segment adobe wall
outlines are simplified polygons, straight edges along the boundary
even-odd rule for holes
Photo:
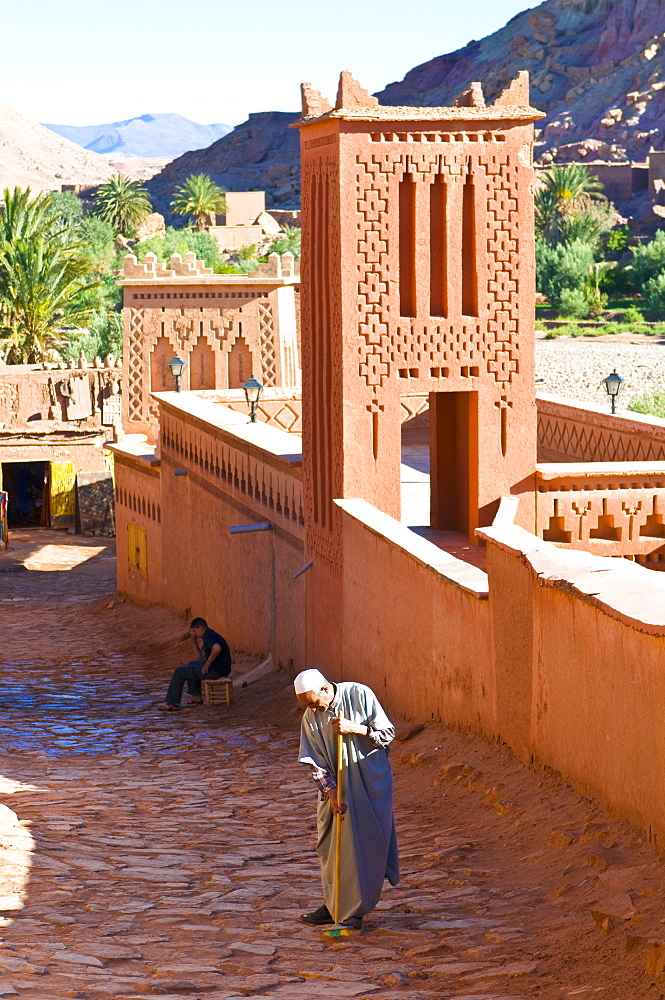
[[[662,192],[665,180],[665,152],[661,151],[652,151],[649,155],[649,192],[652,200],[656,200]]]
[[[665,578],[624,560],[603,559],[585,552],[563,551],[517,527],[502,525],[502,510],[495,525],[479,532],[487,544],[488,574],[455,559],[361,499],[337,500],[344,570],[327,592],[340,597],[327,603],[328,637],[334,649],[324,666],[332,678],[356,679],[373,686],[390,711],[421,721],[437,719],[504,740],[521,760],[554,768],[577,788],[642,828],[662,849],[665,832],[665,805],[660,794],[665,768],[665,723],[661,707],[665,700]],[[119,589],[141,603],[161,602],[184,618],[200,612],[227,636],[233,647],[264,656],[270,647],[274,560],[275,657],[290,674],[311,662],[311,630],[305,637],[310,593],[325,593],[320,576],[331,571],[315,555],[313,567],[296,581],[292,575],[306,562],[300,504],[300,456],[288,452],[299,439],[264,425],[248,425],[240,415],[219,405],[216,426],[204,419],[206,402],[188,403],[163,393],[164,431],[159,472],[127,453],[128,445],[116,445]],[[140,523],[147,532],[147,575],[127,570],[127,523]],[[229,525],[273,520],[274,531],[231,536]],[[183,407],[200,406],[197,416]]]
[[[116,453],[115,466],[115,497],[117,552],[117,579],[118,591],[129,596],[139,605],[162,604],[164,599],[162,552],[164,541],[162,529],[161,492],[161,471],[158,465],[153,466]],[[138,524],[146,532],[147,558],[146,572],[142,573],[130,566],[128,556],[128,527],[130,523]]]
[[[265,191],[235,191],[225,193],[226,211],[221,217],[222,225],[226,227],[247,226],[253,223],[261,213],[265,211]]]
[[[536,397],[538,416],[538,462],[641,462],[665,460],[665,420],[652,416],[624,411],[613,416],[609,410],[589,403],[578,405],[568,399],[547,394],[541,394]]]
[[[519,758],[554,768],[581,793],[597,798],[607,808],[640,827],[662,851],[665,847],[665,806],[661,792],[665,774],[665,721],[662,710],[665,697],[665,579],[624,560],[607,560],[585,553],[563,553],[519,528],[485,529],[481,532],[488,544],[488,571],[494,651],[494,667],[502,696],[498,701],[497,729]],[[504,616],[511,599],[521,618]]]
[[[620,163],[600,163],[588,162],[584,164],[592,174],[600,180],[604,187],[603,194],[610,200],[628,200],[633,198],[634,192],[634,179],[633,166],[632,162]]]
[[[362,500],[337,501],[341,519],[343,562],[343,600],[341,616],[342,674],[334,679],[359,680],[370,685],[392,711],[418,721],[441,720],[487,732],[493,732],[493,702],[487,577],[482,571],[453,558]],[[309,573],[315,577],[316,564]]]
[[[0,441],[6,433],[14,436],[24,433],[32,438],[42,434],[103,433],[111,437],[120,421],[120,400],[122,389],[122,365],[110,356],[105,362],[99,362],[99,366],[85,368],[27,365],[0,365]]]
[[[265,238],[264,228],[258,225],[244,225],[232,226],[212,226],[208,228],[209,234],[215,238],[221,253],[235,250],[249,246],[262,244]]]
[[[248,424],[245,417],[223,406],[189,394],[164,393],[157,396],[162,412],[162,430],[158,476],[141,468],[125,442],[115,445],[118,506],[118,588],[139,603],[160,603],[184,618],[201,614],[225,635],[232,648],[264,656],[272,649],[275,659],[288,669],[304,667],[304,626],[302,610],[305,577],[293,581],[293,574],[305,563],[301,481],[300,438],[261,424]],[[131,520],[147,530],[147,574],[128,568],[127,526]],[[270,520],[275,526],[269,531],[230,535],[229,526]],[[152,499],[156,505],[156,516],[150,516]]]

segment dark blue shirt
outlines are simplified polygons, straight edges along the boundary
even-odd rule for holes
[[[201,642],[202,644],[203,657],[207,661],[213,646],[217,644],[221,647],[220,652],[210,665],[209,669],[209,673],[213,673],[220,677],[228,676],[231,670],[232,659],[228,644],[224,638],[209,627],[204,634]]]

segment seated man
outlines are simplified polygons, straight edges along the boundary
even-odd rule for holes
[[[179,711],[184,684],[187,683],[189,693],[193,696],[192,702],[198,704],[202,703],[201,692],[201,679],[206,678],[212,680],[228,676],[231,670],[231,655],[229,647],[225,639],[209,627],[205,619],[199,617],[192,620],[189,631],[197,652],[197,658],[184,665],[180,666],[174,671],[165,700],[165,711]]]

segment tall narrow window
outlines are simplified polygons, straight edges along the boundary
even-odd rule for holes
[[[430,316],[447,316],[447,268],[446,256],[447,252],[446,235],[447,189],[442,175],[438,175],[430,187]]]
[[[469,172],[463,188],[462,223],[462,314],[469,316],[478,316],[477,285],[476,223],[475,187]]]
[[[416,258],[415,254],[416,198],[416,185],[414,180],[410,175],[406,175],[400,183],[399,190],[399,274],[400,296],[400,316],[415,317],[416,313]]]

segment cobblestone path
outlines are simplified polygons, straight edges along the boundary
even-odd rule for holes
[[[298,713],[283,675],[241,690],[233,709],[188,709],[173,717],[156,711],[170,669],[183,659],[182,624],[157,608],[143,611],[99,595],[110,586],[104,546],[91,560],[59,574],[47,569],[0,574],[2,688],[0,697],[0,995],[39,1000],[70,998],[201,1000],[251,996],[296,1000],[377,997],[381,1000],[516,1000],[602,997],[618,1000],[665,996],[660,982],[644,977],[644,954],[627,948],[620,905],[639,918],[643,938],[659,927],[662,882],[658,860],[636,834],[547,776],[519,768],[506,751],[440,727],[430,727],[394,751],[403,882],[386,893],[361,934],[332,943],[296,921],[302,909],[320,904],[314,837],[315,796],[309,777],[294,764]]]

